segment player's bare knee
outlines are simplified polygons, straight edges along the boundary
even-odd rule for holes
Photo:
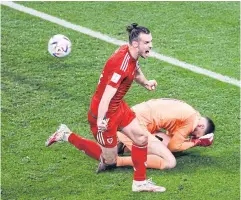
[[[160,170],[166,169],[170,169],[175,168],[176,164],[176,160],[174,156],[170,157],[169,157],[165,159],[164,160],[163,165],[161,162]]]
[[[118,157],[117,152],[117,148],[116,146],[112,148],[106,148],[101,146],[102,152],[102,156],[104,159],[106,164],[111,164],[116,163],[117,155]]]
[[[174,158],[169,159],[169,164],[168,168],[170,169],[175,167],[176,165],[176,160],[174,156],[172,157]]]

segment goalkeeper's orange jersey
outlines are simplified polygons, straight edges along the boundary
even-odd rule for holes
[[[150,100],[134,106],[132,108],[135,113],[137,118],[142,126],[146,127],[150,133],[154,133],[158,131],[162,128],[166,130],[171,139],[167,147],[173,152],[181,151],[185,150],[194,146],[194,143],[190,141],[188,137],[194,130],[197,125],[200,118],[200,114],[192,107],[186,103],[182,101],[174,99],[168,99],[164,98],[162,99],[156,99]]]

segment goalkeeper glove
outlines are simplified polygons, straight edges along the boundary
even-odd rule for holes
[[[194,146],[201,146],[206,147],[212,145],[214,138],[214,134],[212,133],[210,133],[208,134],[196,139],[193,139],[190,141],[194,142]]]

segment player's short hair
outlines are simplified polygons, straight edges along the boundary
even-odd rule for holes
[[[138,41],[140,33],[149,34],[150,32],[148,28],[142,26],[138,26],[138,24],[137,23],[133,23],[130,25],[128,25],[126,29],[128,33],[129,37],[129,42],[131,45],[132,41]]]
[[[205,117],[205,118],[207,121],[207,127],[205,131],[205,135],[210,133],[214,133],[215,131],[215,125],[213,121],[208,117]]]

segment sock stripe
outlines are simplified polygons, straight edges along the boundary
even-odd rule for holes
[[[133,144],[131,145],[138,148],[147,148],[147,144],[144,146],[140,146]]]

